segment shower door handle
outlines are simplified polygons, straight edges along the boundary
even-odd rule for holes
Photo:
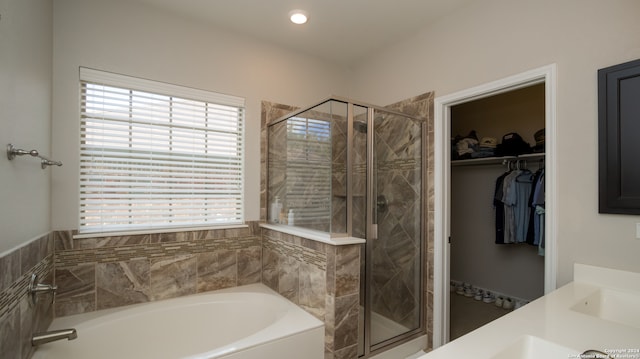
[[[378,224],[372,224],[371,229],[371,234],[370,239],[374,240],[377,239],[378,239]]]

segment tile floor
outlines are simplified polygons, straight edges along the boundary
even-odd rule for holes
[[[467,297],[451,292],[450,299],[450,340],[453,340],[498,318],[510,312],[510,310],[503,309],[495,306],[495,303],[486,303],[474,300],[473,297]]]

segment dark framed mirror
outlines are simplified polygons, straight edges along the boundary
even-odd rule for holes
[[[628,214],[640,214],[640,59],[598,70],[598,107],[599,129],[599,213]]]

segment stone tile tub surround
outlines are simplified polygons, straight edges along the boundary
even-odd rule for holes
[[[360,244],[355,244],[338,246],[319,242],[269,229],[262,228],[263,244],[263,257],[262,282],[318,318],[325,322],[325,359],[357,358],[360,266]]]
[[[55,307],[55,317],[82,313],[121,306],[170,298],[230,287],[261,282],[262,245],[256,223],[251,222],[248,227],[242,228],[209,230],[139,235],[72,239],[73,231],[54,231],[55,255],[55,282],[59,287]]]
[[[260,230],[253,221],[249,228],[116,237],[72,239],[72,231],[55,232],[56,266],[56,282],[60,288],[56,303],[56,317],[125,305],[174,297],[239,285],[262,282],[318,318],[325,322],[325,358],[355,358],[357,350],[357,332],[359,301],[359,277],[360,245],[335,246],[265,229]]]
[[[34,349],[31,345],[31,338],[33,333],[46,330],[53,319],[53,311],[50,303],[51,297],[47,294],[41,295],[36,306],[31,306],[27,293],[27,288],[33,273],[37,274],[40,282],[47,283],[53,283],[53,244],[52,235],[46,234],[33,240],[21,247],[0,256],[0,358],[27,359],[33,355]]]

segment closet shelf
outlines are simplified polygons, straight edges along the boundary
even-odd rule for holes
[[[471,159],[459,160],[455,160],[451,161],[451,167],[462,166],[489,165],[502,164],[506,160],[537,160],[545,158],[545,153],[532,153],[530,154],[525,154],[517,156],[513,156],[491,157]]]

